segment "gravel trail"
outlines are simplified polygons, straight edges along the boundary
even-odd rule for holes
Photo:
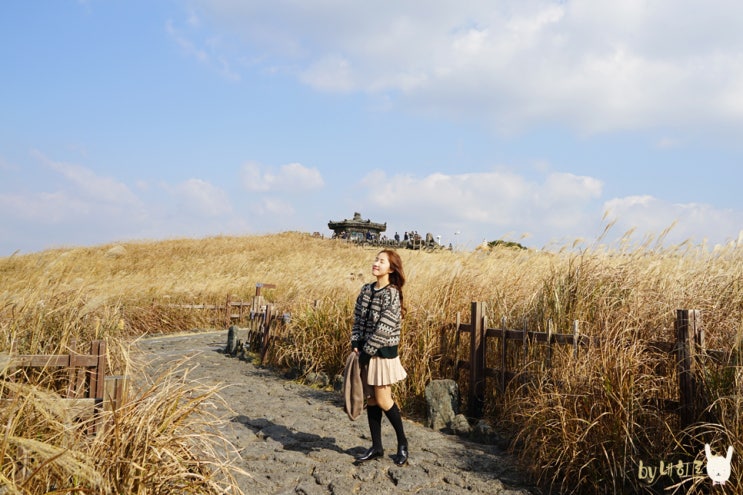
[[[333,495],[396,493],[403,494],[458,494],[521,495],[541,493],[518,467],[513,457],[494,446],[464,441],[458,437],[435,431],[419,423],[405,419],[406,433],[409,441],[410,457],[408,465],[398,468],[390,458],[396,451],[394,432],[387,419],[383,418],[383,437],[386,457],[358,465],[353,464],[354,456],[362,452],[371,444],[365,413],[354,422],[342,411],[343,401],[340,392],[322,390],[289,380],[269,369],[226,354],[227,330],[141,339],[137,344],[137,352],[155,367],[190,355],[188,377],[203,384],[222,384],[227,386],[220,394],[231,407],[218,412],[225,420],[220,433],[237,448],[240,456],[239,467],[251,475],[239,477],[240,487],[246,495],[278,494]]]

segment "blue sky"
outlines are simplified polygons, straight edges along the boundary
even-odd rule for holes
[[[517,0],[363,2],[354,0],[60,0],[36,2],[10,0],[0,10],[0,255],[122,241],[271,233],[292,230],[330,234],[327,221],[351,218],[354,213],[387,224],[389,236],[409,230],[432,233],[464,249],[495,239],[514,240],[534,248],[569,246],[578,238],[591,245],[611,223],[605,243],[631,232],[632,243],[658,237],[671,226],[665,242],[743,243],[743,139],[743,29],[743,2],[678,0],[578,1]]]

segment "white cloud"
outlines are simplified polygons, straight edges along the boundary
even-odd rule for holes
[[[182,50],[185,54],[194,58],[200,62],[204,63],[209,61],[209,56],[206,50],[197,47],[196,44],[177,28],[172,20],[166,22],[165,28],[166,32]],[[192,24],[193,14],[189,18],[189,24]]]
[[[472,248],[484,240],[529,238],[528,244],[533,247],[570,245],[579,239],[589,242],[599,239],[605,227],[613,222],[609,233],[602,241],[614,242],[630,231],[632,240],[642,241],[648,238],[656,239],[670,228],[670,232],[663,237],[664,243],[677,243],[688,240],[718,244],[737,239],[743,224],[743,212],[716,208],[710,205],[697,203],[674,204],[652,196],[631,196],[606,200],[602,197],[604,184],[596,178],[566,173],[543,171],[534,179],[506,170],[450,175],[437,173],[422,177],[401,174],[390,176],[378,170],[367,175],[360,184],[367,192],[363,198],[356,198],[355,208],[362,210],[365,217],[387,222],[392,230],[416,230],[443,236],[445,243],[451,242]],[[453,236],[459,230],[461,235]]]
[[[259,210],[260,215],[271,216],[276,215],[286,217],[294,215],[295,209],[291,203],[277,198],[263,198]]]
[[[236,214],[229,192],[205,179],[193,178],[173,184],[136,180],[133,187],[141,197],[134,194],[127,185],[114,177],[105,177],[88,167],[51,160],[38,150],[31,153],[45,179],[28,184],[29,188],[21,191],[8,187],[0,191],[0,210],[6,213],[0,217],[0,253],[11,253],[18,249],[35,249],[56,245],[88,243],[92,244],[122,239],[160,238],[175,235],[199,236],[226,233],[245,233],[261,229],[271,231],[286,225],[275,221],[280,217],[301,229],[308,215],[318,215],[305,208],[298,214],[294,203],[303,193],[324,186],[319,170],[294,163],[275,168],[254,166],[246,167],[248,177],[254,171],[258,188],[265,193],[258,196],[244,195],[238,205],[240,211],[250,211],[249,219]],[[14,173],[6,185],[12,184],[16,176],[23,172],[30,177],[39,175],[38,171],[9,168],[9,176]],[[317,229],[313,222],[307,229]]]
[[[62,163],[48,158],[41,151],[33,150],[30,156],[42,165],[41,174],[37,171],[22,170],[30,177],[39,176],[22,190],[0,191],[0,209],[5,212],[0,221],[0,230],[8,234],[0,243],[2,249],[11,252],[18,248],[25,249],[27,245],[42,246],[65,244],[78,244],[86,242],[104,242],[125,237],[139,230],[140,226],[151,221],[146,205],[123,183],[114,178],[99,175],[92,169],[75,164]],[[51,170],[54,174],[44,173]]]
[[[233,67],[233,58],[224,53],[229,50],[223,47],[223,41],[218,37],[211,37],[205,40],[197,40],[197,35],[201,27],[201,21],[194,12],[190,12],[186,20],[186,30],[181,30],[172,20],[168,20],[165,25],[165,30],[167,34],[180,48],[185,55],[193,58],[204,65],[213,67],[225,78],[234,82],[241,80],[241,75]]]
[[[232,209],[230,201],[226,192],[210,183],[200,179],[190,179],[171,188],[172,192],[176,197],[180,206],[190,212],[202,216],[215,217],[230,213]]]
[[[242,168],[243,185],[246,190],[256,192],[295,192],[306,191],[320,188],[324,186],[324,181],[320,172],[317,168],[308,168],[299,163],[292,163],[280,166],[277,172],[273,167],[265,166],[255,162],[246,162]]]
[[[568,173],[551,173],[546,178],[545,184],[542,188],[546,202],[546,206],[551,208],[557,203],[565,202],[569,203],[578,200],[588,200],[598,198],[601,196],[603,185],[602,181],[589,176],[579,176]]]
[[[615,228],[622,233],[632,231],[641,237],[657,237],[665,230],[671,228],[666,241],[679,242],[690,240],[697,242],[707,240],[714,243],[721,243],[736,239],[739,235],[743,221],[743,212],[726,209],[719,209],[707,204],[694,203],[676,204],[651,196],[632,196],[611,199],[604,204],[608,221],[616,221]],[[705,237],[700,239],[700,233],[705,233]]]
[[[422,4],[403,2],[391,3],[382,8],[371,2],[310,0],[298,4],[291,0],[256,0],[247,4],[239,0],[196,2],[215,31],[232,33],[246,45],[240,52],[249,52],[264,61],[264,70],[281,71],[323,91],[394,93],[400,103],[428,113],[464,114],[486,120],[507,131],[546,121],[565,123],[586,132],[666,126],[706,126],[712,123],[742,124],[743,118],[743,33],[737,20],[743,16],[743,3],[727,0],[708,4],[686,0],[631,1],[575,0],[569,2],[506,0],[474,0],[463,4],[436,0]],[[196,51],[186,43],[181,42],[187,50]]]
[[[420,178],[408,175],[397,175],[389,177],[382,171],[375,171],[363,178],[362,185],[369,191],[366,200],[376,211],[398,215],[402,212],[413,223],[429,225],[432,230],[443,231],[469,230],[474,238],[488,237],[497,238],[509,232],[536,235],[545,242],[556,236],[563,236],[567,232],[584,231],[586,227],[596,224],[599,218],[597,201],[601,196],[603,185],[598,179],[563,173],[549,173],[538,182],[528,180],[523,176],[507,171],[447,175],[438,173]]]
[[[9,251],[14,250],[23,239],[34,237],[36,243],[62,243],[85,239],[106,240],[120,236],[146,217],[143,203],[125,184],[113,178],[101,176],[92,170],[83,166],[58,162],[50,159],[35,149],[30,155],[46,169],[56,174],[43,173],[43,180],[39,177],[30,185],[31,189],[0,191],[0,209],[5,213],[0,220],[0,229],[9,234],[2,244],[10,246]],[[30,178],[38,175],[38,171],[29,173]]]
[[[63,191],[55,192],[39,192],[31,194],[26,193],[22,194],[0,193],[0,209],[6,213],[6,219],[12,219],[17,222],[29,221],[43,225],[48,225],[63,222],[74,222],[96,211],[95,205]]]
[[[92,201],[108,203],[114,205],[136,205],[140,203],[139,199],[131,191],[126,185],[112,178],[100,176],[90,169],[76,164],[68,164],[51,160],[39,151],[35,150],[31,154],[48,168],[58,173],[68,180],[69,184],[73,185],[77,191]]]
[[[350,66],[349,61],[339,56],[327,56],[315,62],[302,72],[300,79],[309,85],[318,89],[328,91],[347,92],[355,89],[357,85],[353,80],[353,72]]]

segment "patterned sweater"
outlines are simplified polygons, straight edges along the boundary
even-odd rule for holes
[[[388,285],[380,289],[374,289],[375,281],[363,286],[357,299],[354,310],[354,322],[351,335],[351,341],[352,347],[361,349],[367,354],[384,358],[394,358],[398,356],[398,348],[401,332],[401,305],[399,291],[395,287]]]

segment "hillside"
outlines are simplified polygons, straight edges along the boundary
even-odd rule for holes
[[[506,397],[490,395],[484,411],[491,421],[514,429],[514,439],[524,445],[539,437],[540,449],[525,451],[531,465],[544,467],[537,473],[547,484],[567,479],[585,494],[609,485],[639,484],[634,467],[643,459],[695,454],[676,452],[680,437],[701,435],[714,441],[731,442],[743,453],[735,379],[724,373],[708,377],[716,384],[720,424],[696,426],[696,432],[679,431],[674,416],[652,408],[647,399],[656,392],[671,395],[673,378],[650,375],[639,350],[648,341],[673,338],[673,312],[680,308],[702,310],[707,348],[730,349],[739,343],[743,318],[743,252],[737,247],[722,248],[711,253],[700,247],[686,244],[669,248],[642,246],[624,250],[571,247],[552,253],[498,246],[469,252],[401,250],[408,281],[405,287],[406,316],[401,354],[411,377],[395,392],[410,415],[421,412],[424,386],[440,375],[442,331],[453,326],[458,314],[467,322],[471,301],[484,301],[489,322],[505,320],[544,330],[549,322],[562,332],[578,320],[582,333],[614,344],[573,360],[570,355],[558,356],[560,391],[543,382],[528,388],[511,387]],[[224,304],[226,300],[249,300],[260,282],[276,286],[263,292],[267,300],[291,316],[287,329],[293,339],[271,352],[272,365],[295,368],[301,374],[311,371],[338,372],[347,349],[353,303],[361,284],[370,280],[370,267],[377,249],[296,233],[274,235],[137,242],[54,250],[0,259],[0,324],[3,350],[25,353],[56,353],[71,341],[104,338],[110,341],[109,361],[114,372],[128,372],[128,342],[139,335],[169,333],[214,326],[208,313],[183,309],[183,304]],[[589,424],[590,435],[573,425]],[[454,339],[450,332],[442,338],[451,345]]]

